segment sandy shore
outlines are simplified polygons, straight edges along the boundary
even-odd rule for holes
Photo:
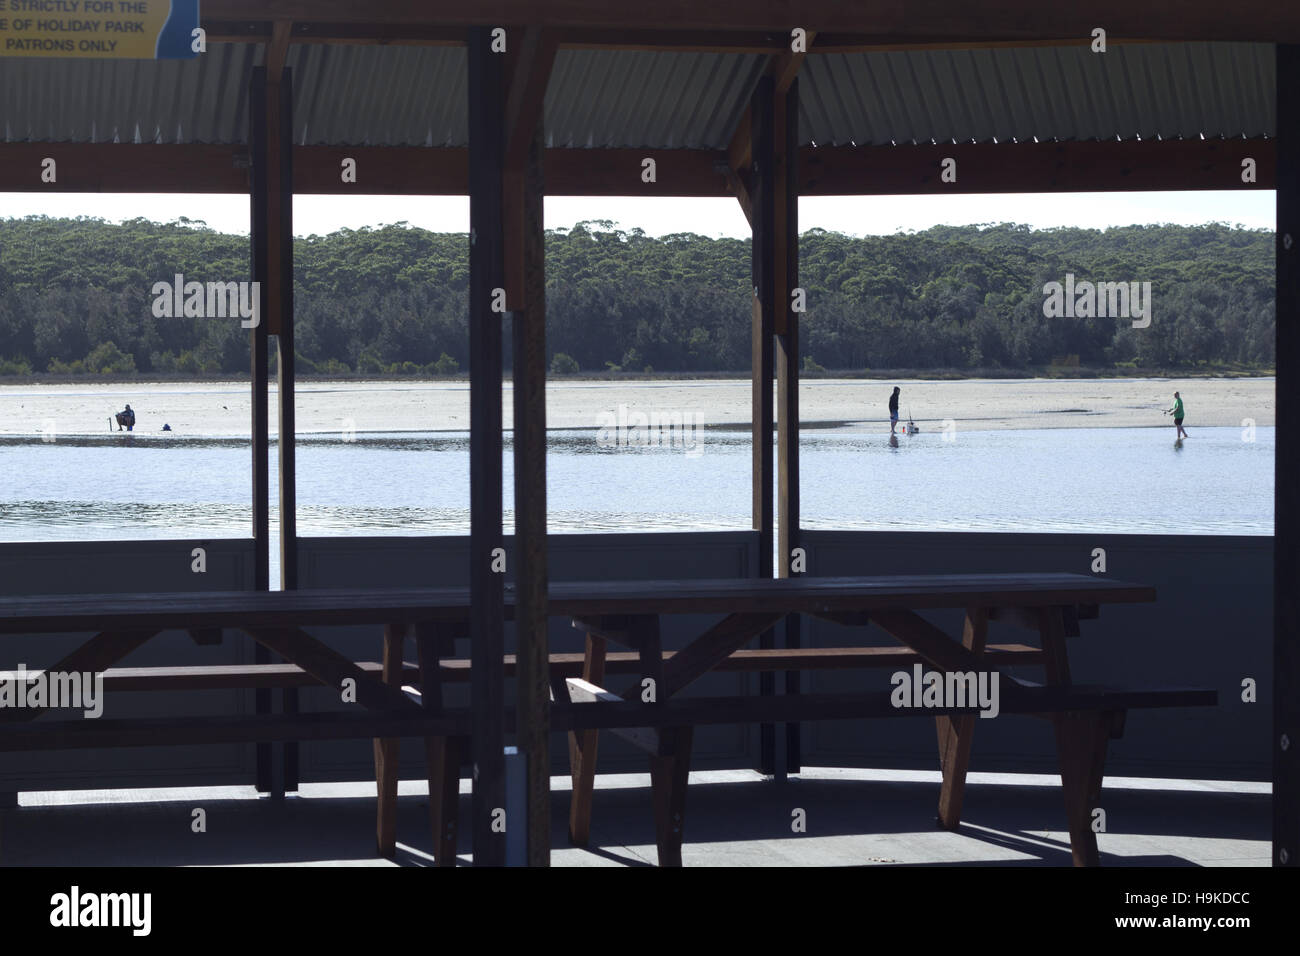
[[[1240,426],[1246,418],[1261,426],[1275,425],[1275,384],[1273,379],[1140,379],[907,381],[813,380],[800,384],[801,421],[809,425],[875,428],[888,421],[887,400],[894,384],[901,386],[901,414],[932,430],[948,419],[967,429],[1173,426],[1160,410],[1171,407],[1175,389],[1183,394],[1188,430],[1201,426]],[[50,429],[57,436],[108,434],[110,415],[129,402],[137,412],[137,434],[157,434],[167,422],[174,436],[233,437],[249,435],[250,407],[249,386],[243,383],[0,386],[0,435],[34,435]],[[469,423],[468,384],[463,382],[299,383],[296,406],[299,433],[421,431],[464,431]],[[702,381],[558,382],[548,386],[547,415],[549,428],[596,428],[604,415],[617,415],[621,406],[650,415],[691,414],[699,424],[745,426],[751,419],[751,394],[748,380],[706,380]],[[512,398],[506,385],[504,423],[510,427]],[[275,433],[275,391],[272,387],[271,428]]]

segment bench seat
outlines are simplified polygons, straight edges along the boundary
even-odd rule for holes
[[[104,672],[106,690],[141,691],[290,688],[320,686],[320,682],[295,664],[270,664],[131,667],[110,668]],[[909,666],[922,661],[920,655],[900,646],[845,648],[749,649],[735,652],[714,669],[727,672],[755,672],[793,670],[846,670]],[[1043,651],[1030,645],[1014,644],[989,644],[985,657],[993,667],[1040,664]],[[553,653],[549,656],[552,677],[560,679],[582,676],[583,653]],[[640,656],[634,652],[610,652],[605,660],[607,674],[635,674],[640,672]],[[465,682],[471,680],[469,659],[446,659],[439,662],[442,681]],[[404,682],[419,685],[419,669],[415,664],[405,663],[402,672]],[[383,672],[380,662],[358,662],[359,668],[376,676]],[[514,676],[516,666],[515,655],[504,656],[505,676]],[[674,654],[668,650],[663,656],[667,662]]]

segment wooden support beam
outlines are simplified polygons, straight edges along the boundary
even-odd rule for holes
[[[753,108],[752,103],[744,110],[730,141],[727,151],[727,163],[731,170],[739,172],[747,178],[751,170],[752,162],[752,136]]]
[[[267,284],[269,312],[265,318],[268,332],[277,335],[277,366],[278,462],[280,537],[280,586],[283,591],[298,588],[298,549],[296,515],[296,429],[294,316],[293,165],[292,132],[292,80],[286,68],[279,82],[268,84],[268,117],[271,133],[268,145],[268,214],[267,273],[258,279]]]
[[[46,669],[50,672],[61,673],[101,673],[142,645],[158,633],[154,630],[131,630],[102,632],[94,636]],[[31,720],[47,712],[48,708],[15,707],[0,709],[0,723],[6,723]]]
[[[265,53],[264,64],[268,73],[268,85],[277,86],[281,83],[282,72],[285,68],[289,46],[292,35],[292,21],[287,19],[277,19],[272,21],[272,26]]]
[[[773,77],[762,76],[751,98],[749,113],[752,169],[749,198],[752,205],[751,277],[753,282],[751,339],[752,345],[752,528],[758,532],[758,559],[754,574],[762,579],[774,576],[773,550],[775,545],[773,472],[774,466],[773,424],[774,330],[776,321],[777,259],[777,152]],[[760,725],[760,752],[758,772],[769,775],[776,772],[775,727],[771,724]],[[765,672],[759,676],[759,693],[764,697],[775,695],[775,675]],[[770,628],[759,635],[759,648],[773,649],[776,635]]]
[[[742,208],[747,220],[753,225],[753,202],[750,192],[753,188],[753,104],[744,112],[732,136],[727,150],[728,182]],[[784,38],[782,51],[771,55],[765,73],[773,79],[773,94],[780,110],[784,110],[785,95],[791,87],[807,53],[795,53],[790,48],[790,36]],[[778,118],[778,137],[781,151],[785,152],[787,145],[779,130],[784,128],[783,119]],[[806,30],[806,44],[810,45],[817,34],[815,30]],[[780,230],[781,224],[779,220],[776,227]],[[797,139],[792,148],[797,149]]]
[[[774,359],[777,389],[776,404],[777,433],[776,444],[776,576],[791,577],[796,548],[800,548],[799,371],[799,314],[793,310],[792,292],[799,287],[798,206],[798,149],[799,83],[792,77],[787,89],[775,94],[777,136],[781,144],[777,184],[777,235],[780,241],[775,267],[782,288],[775,302],[775,324]],[[786,724],[784,730],[786,750],[785,766],[776,768],[778,775],[799,772],[802,728],[797,724]],[[801,646],[801,622],[798,615],[787,615],[782,632],[787,649]],[[801,682],[798,670],[784,674],[784,693],[798,694]]]
[[[371,710],[419,715],[423,712],[421,706],[408,698],[399,685],[392,686],[384,681],[392,677],[394,685],[401,671],[388,669],[383,679],[377,679],[348,658],[298,628],[255,628],[243,628],[254,640],[298,666],[328,687],[342,688],[345,680],[354,680],[356,703]],[[401,665],[399,660],[394,662],[393,667]]]
[[[504,120],[506,140],[505,164],[509,168],[522,168],[530,151],[537,126],[542,120],[544,100],[557,49],[555,35],[536,26],[528,26],[516,40],[517,45],[508,63],[510,73]]]
[[[517,645],[517,742],[527,761],[528,865],[548,866],[550,862],[550,767],[549,744],[550,679],[548,630],[546,371],[546,282],[544,257],[543,178],[544,133],[539,99],[531,118],[532,130],[523,159],[521,209],[517,238],[522,244],[520,259],[522,285],[512,307],[513,353],[513,429],[516,587],[514,620]],[[507,236],[514,232],[514,224],[507,221]],[[544,77],[537,80],[544,90]]]
[[[674,655],[663,666],[663,686],[659,689],[660,700],[672,697],[708,672],[738,649],[781,619],[782,615],[773,613],[735,613],[728,616]]]
[[[267,196],[268,235],[265,277],[257,277],[267,285],[267,334],[276,334],[277,429],[280,589],[291,590],[298,588],[299,570],[296,501],[296,401],[295,394],[293,188],[293,96],[291,70],[281,67],[268,67],[267,100],[268,137],[266,155],[268,177]],[[289,792],[297,789],[299,749],[296,741],[283,745],[284,785]],[[288,23],[279,23],[267,57],[283,63],[287,47]],[[282,690],[282,705],[285,712],[295,712],[298,707],[297,689]]]
[[[786,48],[779,54],[772,57],[769,63],[768,72],[774,79],[774,93],[779,97],[788,92],[797,77],[799,71],[808,53],[804,52],[794,52],[791,48],[792,42],[787,38]],[[805,51],[810,51],[817,34],[817,30],[805,28]]]
[[[1035,193],[1210,190],[1253,191],[1275,188],[1275,139],[1194,140],[873,146],[804,146],[799,149],[798,193],[802,196]],[[238,194],[249,191],[248,148],[235,145],[178,144],[0,143],[0,176],[14,192],[61,192]],[[468,151],[459,148],[297,146],[292,149],[296,195],[467,195],[469,179]],[[570,196],[637,196],[641,160],[651,156],[657,163],[656,196],[737,198],[736,175],[728,170],[728,151],[701,149],[588,149],[547,148],[545,158],[547,194]],[[947,156],[958,160],[958,183],[939,182],[939,161]],[[41,160],[48,156],[59,161],[58,183],[40,183]],[[358,182],[342,184],[338,173],[344,156],[358,161]],[[1241,183],[1241,160],[1249,157],[1257,161],[1257,183]]]
[[[753,200],[751,195],[752,183],[752,104],[744,110],[733,134],[726,152],[726,182],[737,200],[752,230],[754,222]]]
[[[1063,143],[966,143],[962,144],[840,147],[803,147],[800,157],[800,194],[804,196],[843,195],[938,195],[1055,192],[1218,190],[1262,190],[1274,187],[1274,141],[1261,139],[1179,140],[1086,141]],[[946,184],[940,180],[940,162],[947,157],[957,162],[958,182]],[[1257,160],[1257,183],[1242,184],[1242,161],[1248,157]]]
[[[873,620],[893,637],[914,650],[933,666],[945,672],[970,672],[990,669],[975,653],[956,644],[941,630],[915,612],[906,610],[880,610],[873,613]],[[1018,686],[1018,682],[1002,673],[999,680],[1004,684]]]
[[[517,46],[507,61],[509,76],[504,121],[505,147],[503,197],[506,305],[513,312],[522,312],[530,307],[527,297],[530,290],[525,278],[526,208],[532,201],[526,194],[530,179],[526,166],[536,138],[542,134],[544,98],[556,51],[554,36],[536,27],[526,27],[516,39]],[[536,159],[537,168],[531,181],[535,188],[542,189],[540,153]],[[540,208],[541,201],[539,197],[535,204]],[[536,148],[544,150],[544,142]],[[544,281],[540,291],[544,296]]]
[[[1273,761],[1273,865],[1300,866],[1300,483],[1294,480],[1300,465],[1300,437],[1289,429],[1277,433],[1275,453],[1274,630],[1273,655],[1273,723],[1270,744]],[[1277,113],[1278,135],[1276,213],[1276,392],[1279,403],[1300,401],[1300,45],[1277,46]]]
[[[270,539],[269,528],[269,391],[268,285],[259,284],[258,309],[262,320],[250,330],[251,443],[251,510],[253,549],[253,589],[263,591],[269,590]],[[270,98],[265,66],[253,69],[249,91],[250,275],[255,282],[268,274],[270,250],[275,238],[271,233],[270,201],[274,186],[268,166],[270,150],[270,127],[267,109]],[[272,746],[263,742],[256,749],[255,788],[282,797],[283,776],[274,772]],[[265,716],[271,714],[272,696],[269,688],[254,691],[254,713]],[[257,643],[254,647],[254,664],[270,663],[270,657],[265,646]]]
[[[465,43],[465,30],[463,26],[419,24],[382,24],[293,21],[289,39],[290,44],[318,44],[404,46],[448,46],[463,47]],[[270,42],[276,20],[260,19],[236,20],[209,18],[206,3],[202,9],[201,24],[207,32],[207,43],[231,43]]]
[[[778,53],[790,44],[790,30],[760,30],[738,29],[707,32],[625,27],[616,29],[566,27],[560,36],[560,49],[570,49],[757,54]],[[1091,35],[1056,35],[1049,32],[1031,39],[945,39],[941,35],[874,33],[839,31],[819,33],[817,47],[810,54],[1054,47],[1091,45]],[[422,23],[392,24],[373,23],[293,22],[290,43],[401,46],[464,46],[464,27]],[[275,20],[219,20],[202,17],[208,44],[266,42],[271,37]],[[1173,42],[1170,38],[1121,36],[1113,33],[1107,36],[1108,47]]]
[[[503,549],[502,314],[494,310],[495,290],[504,286],[502,191],[505,141],[501,117],[505,107],[504,60],[491,50],[490,28],[477,26],[468,32],[468,67],[470,162],[470,274],[469,337],[470,341],[471,631],[474,790],[472,805],[473,860],[476,866],[505,864],[505,836],[493,828],[496,811],[505,807],[504,718],[504,575],[494,570],[497,549]]]
[[[204,21],[263,21],[270,15],[324,24],[489,27],[507,23],[535,23],[565,30],[659,30],[676,32],[699,43],[698,34],[766,31],[787,34],[792,26],[814,27],[825,33],[964,43],[1086,36],[1101,23],[1116,36],[1181,40],[1300,42],[1300,9],[1268,0],[1241,0],[1230,7],[1214,0],[1149,0],[1140,4],[1118,0],[1102,0],[1072,7],[1042,4],[1039,0],[1002,0],[994,5],[973,5],[965,0],[934,0],[926,5],[923,16],[906,17],[899,3],[846,3],[841,0],[805,0],[795,6],[788,0],[668,0],[654,5],[614,4],[599,0],[497,0],[490,4],[469,4],[456,0],[368,0],[366,4],[309,0],[203,0]],[[796,6],[799,22],[790,22]]]

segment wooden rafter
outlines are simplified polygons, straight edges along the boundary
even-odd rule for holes
[[[357,26],[488,26],[530,22],[561,29],[621,31],[646,30],[680,32],[684,40],[700,43],[700,34],[783,31],[797,25],[831,34],[936,42],[1012,41],[1086,36],[1100,24],[1112,35],[1142,39],[1289,42],[1300,40],[1300,6],[1267,0],[1241,0],[1228,6],[1216,0],[1097,0],[1085,5],[1042,4],[1041,0],[1000,0],[995,4],[974,5],[965,0],[931,0],[922,16],[909,16],[903,3],[845,3],[841,0],[805,0],[794,6],[787,0],[663,0],[654,4],[610,3],[605,0],[500,0],[479,4],[447,0],[204,0],[203,13],[215,21],[258,21],[270,17]],[[793,14],[802,23],[790,23]]]
[[[267,46],[265,62],[267,68],[268,86],[275,86],[279,84],[283,69],[286,63],[293,26],[291,20],[275,20],[272,25],[272,29]]]
[[[805,146],[799,150],[799,192],[801,196],[1025,193],[1099,191],[1268,190],[1276,187],[1276,139],[1258,139],[875,146]],[[14,192],[208,193],[245,194],[248,189],[247,147],[237,145],[0,143],[0,176]],[[295,146],[292,153],[296,194],[466,195],[469,158],[464,148]],[[578,149],[557,147],[545,150],[546,195],[613,196],[633,194],[643,157],[656,157],[658,166],[657,196],[726,197],[736,194],[728,182],[728,154],[721,150]],[[339,169],[342,158],[353,157],[368,173],[359,184],[340,184]],[[59,181],[53,185],[40,182],[41,160],[49,155],[59,160]],[[941,183],[938,163],[945,157],[958,159],[958,182]],[[1258,181],[1248,185],[1240,180],[1244,158],[1256,160]]]
[[[729,186],[734,193],[748,221],[753,224],[753,203],[750,194],[751,185],[749,172],[752,161],[752,117],[748,107],[744,112],[731,138],[727,151],[729,172],[727,177]],[[794,81],[806,57],[806,52],[797,53],[790,49],[787,37],[787,46],[780,52],[770,56],[765,72],[774,78],[774,90],[777,97],[783,97]],[[816,30],[806,30],[805,51],[810,49],[817,35]]]

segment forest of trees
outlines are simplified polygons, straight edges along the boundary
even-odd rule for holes
[[[1096,369],[1271,369],[1274,361],[1274,240],[1271,232],[1212,225],[1037,230],[1001,223],[858,239],[813,228],[801,236],[800,286],[807,292],[800,347],[810,370],[949,369],[1027,371],[1056,364]],[[0,221],[0,376],[39,373],[100,375],[248,373],[248,332],[232,319],[154,318],[151,288],[159,280],[238,281],[248,279],[248,240],[183,219],[170,224],[31,217]],[[547,344],[555,372],[740,372],[750,369],[750,242],[682,234],[655,238],[597,221],[547,233]],[[296,346],[302,375],[451,374],[467,368],[467,237],[397,225],[297,239],[295,250]],[[1149,328],[1134,329],[1129,319],[1044,318],[1043,285],[1069,273],[1079,280],[1152,282],[1153,318]]]

